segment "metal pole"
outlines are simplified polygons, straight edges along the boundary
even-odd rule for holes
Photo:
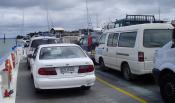
[[[48,5],[48,0],[47,1],[47,11],[46,9],[47,20],[48,32],[50,31],[49,22],[49,18]]]
[[[88,5],[88,1],[86,0],[86,6],[87,18],[87,30],[89,36],[89,12]]]

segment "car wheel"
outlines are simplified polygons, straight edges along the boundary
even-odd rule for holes
[[[122,71],[124,78],[128,81],[129,81],[133,79],[133,75],[130,70],[130,68],[128,64],[124,64],[122,67]]]
[[[173,74],[167,74],[163,76],[160,83],[160,90],[162,97],[166,103],[175,103],[175,75]]]
[[[104,70],[108,70],[107,69],[105,66],[103,59],[100,59],[99,62],[100,69]]]
[[[35,88],[35,92],[38,93],[42,93],[42,90],[37,88]]]
[[[87,87],[82,87],[83,90],[90,90],[91,86],[85,86]]]

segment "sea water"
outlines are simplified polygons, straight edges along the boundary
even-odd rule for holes
[[[0,60],[2,58],[9,53],[12,49],[12,46],[13,48],[16,44],[16,39],[7,39],[3,40],[5,39],[0,39]]]

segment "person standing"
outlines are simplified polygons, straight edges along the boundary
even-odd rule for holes
[[[92,45],[92,36],[91,35],[92,34],[88,35],[88,51],[91,51]]]

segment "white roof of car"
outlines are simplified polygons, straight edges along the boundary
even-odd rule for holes
[[[79,46],[76,44],[65,43],[62,43],[58,44],[48,44],[40,45],[39,47],[41,48],[46,47],[59,46]]]
[[[64,31],[64,28],[58,27],[52,29],[55,29],[53,30],[60,31]]]
[[[107,30],[103,31],[106,32],[116,32],[117,31],[119,32],[122,31],[120,32],[133,30],[144,29],[173,29],[173,26],[169,23],[150,23],[146,24],[142,24],[127,26],[119,27]]]
[[[55,37],[43,36],[38,36],[40,37],[35,37],[31,38],[31,40],[44,39],[58,39]]]

